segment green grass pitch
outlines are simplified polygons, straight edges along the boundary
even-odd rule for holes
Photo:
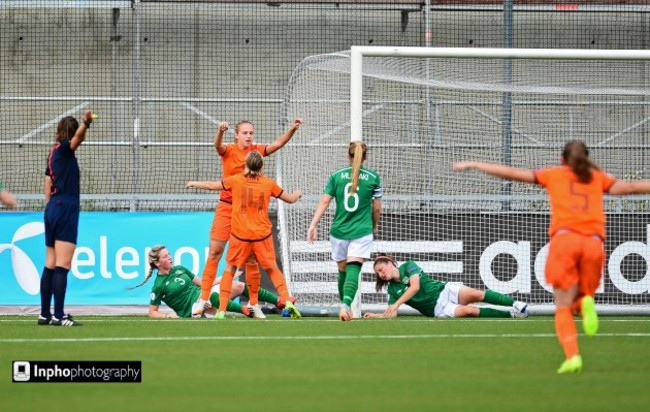
[[[599,335],[590,338],[578,336],[585,367],[579,375],[558,376],[555,372],[563,357],[555,335],[552,317],[534,317],[524,320],[442,320],[408,317],[391,320],[358,320],[346,323],[326,318],[289,319],[273,316],[264,321],[240,318],[223,320],[155,320],[142,317],[79,317],[84,327],[64,328],[36,325],[36,317],[0,316],[0,404],[3,411],[210,411],[303,412],[320,411],[519,411],[646,411],[650,402],[650,317],[602,317]],[[142,360],[142,384],[100,383],[16,383],[12,382],[12,360]]]

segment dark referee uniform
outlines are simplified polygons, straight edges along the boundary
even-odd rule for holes
[[[45,174],[51,178],[52,183],[51,196],[45,210],[44,220],[45,224],[45,242],[47,247],[53,247],[56,240],[77,244],[80,203],[80,172],[75,153],[70,146],[71,141],[67,139],[53,146],[49,155]]]

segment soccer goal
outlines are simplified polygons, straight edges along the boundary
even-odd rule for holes
[[[650,51],[606,50],[368,47],[353,47],[351,51],[308,57],[296,68],[288,85],[283,116],[289,120],[299,116],[305,121],[300,133],[281,151],[277,174],[284,188],[302,188],[304,200],[292,206],[278,205],[283,266],[292,292],[298,296],[301,304],[327,308],[338,306],[337,269],[330,256],[329,235],[333,206],[320,222],[318,242],[306,243],[306,233],[329,173],[347,164],[346,148],[350,140],[364,140],[369,146],[367,165],[381,174],[384,195],[379,233],[374,251],[389,253],[399,261],[414,260],[432,277],[445,281],[458,281],[475,288],[495,290],[531,303],[532,313],[550,313],[554,309],[551,290],[544,280],[544,265],[548,248],[549,204],[541,187],[511,183],[472,172],[460,173],[451,171],[452,162],[465,159],[499,162],[517,167],[534,168],[557,164],[566,140],[580,138],[590,146],[592,158],[610,173],[625,180],[650,179]],[[612,313],[650,313],[650,196],[606,198],[608,238],[605,245],[607,254],[603,282],[595,299],[601,310]],[[370,261],[363,268],[359,292],[363,310],[384,308],[388,299],[384,291],[376,292]]]

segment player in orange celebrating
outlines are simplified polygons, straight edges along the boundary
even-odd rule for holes
[[[188,182],[185,187],[224,191],[232,191],[232,216],[229,248],[226,257],[227,267],[222,276],[220,291],[220,306],[214,319],[223,319],[225,315],[226,305],[231,293],[233,279],[236,269],[242,267],[252,254],[267,272],[284,303],[285,308],[289,311],[292,317],[299,318],[300,314],[294,305],[282,273],[277,266],[272,231],[272,224],[268,215],[268,208],[271,196],[278,198],[288,203],[294,203],[303,195],[299,189],[290,194],[285,192],[276,182],[262,174],[263,158],[261,153],[254,150],[246,155],[244,172],[216,182]],[[256,317],[264,318],[258,305],[258,295],[260,287],[260,276],[254,277],[247,273],[247,282],[249,289],[249,309],[255,313]]]
[[[549,230],[550,246],[545,269],[546,281],[553,286],[556,307],[555,318],[556,333],[565,355],[565,360],[556,372],[560,374],[581,372],[583,362],[579,352],[576,326],[572,314],[580,314],[585,335],[594,336],[598,329],[598,317],[595,306],[594,295],[601,279],[604,261],[605,215],[603,205],[603,194],[624,195],[650,192],[650,181],[627,182],[620,180],[602,170],[590,159],[588,150],[584,142],[574,139],[565,145],[559,166],[531,170],[516,168],[498,164],[467,161],[454,163],[453,168],[457,170],[475,169],[487,174],[510,180],[541,185],[545,188],[550,199],[551,218]]]
[[[257,151],[264,156],[270,155],[278,150],[288,143],[302,123],[302,119],[295,119],[289,129],[272,143],[267,145],[254,143],[254,125],[248,120],[241,121],[236,124],[234,130],[234,142],[226,144],[223,141],[224,135],[230,125],[226,122],[221,122],[215,136],[214,145],[215,149],[222,158],[222,179],[241,173],[244,169],[245,156],[252,151]],[[230,190],[223,190],[220,194],[220,199],[215,213],[210,231],[210,238],[208,255],[204,269],[202,273],[201,294],[193,310],[194,315],[199,315],[210,306],[209,296],[217,274],[219,261],[230,236],[232,207],[232,194]],[[245,266],[247,278],[260,278],[260,272],[257,263],[253,256]]]

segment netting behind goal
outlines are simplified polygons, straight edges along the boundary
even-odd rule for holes
[[[627,180],[650,178],[650,137],[647,124],[650,119],[650,68],[647,61],[453,58],[363,57],[362,128],[361,138],[369,147],[367,165],[381,174],[384,195],[379,235],[375,242],[375,252],[388,252],[401,262],[411,259],[419,263],[430,276],[445,281],[459,281],[470,287],[500,291],[544,309],[552,306],[552,294],[544,279],[544,264],[547,252],[549,207],[545,193],[539,186],[509,183],[473,172],[458,173],[451,170],[452,162],[467,159],[497,162],[530,169],[558,164],[565,141],[579,137],[591,147],[591,157],[610,173]],[[281,235],[285,270],[293,293],[300,297],[301,303],[325,306],[338,305],[337,268],[330,255],[329,230],[334,209],[333,204],[320,223],[318,243],[307,244],[306,232],[329,174],[347,164],[346,149],[350,139],[350,55],[346,52],[309,57],[298,66],[289,83],[284,114],[288,120],[300,116],[305,122],[300,134],[286,146],[278,163],[278,174],[285,189],[301,188],[305,195],[302,202],[281,208]],[[597,296],[597,304],[648,310],[650,282],[650,199],[643,196],[606,199],[608,222],[607,257],[604,280]],[[360,287],[363,305],[368,308],[384,306],[387,299],[385,292],[376,293],[370,262],[364,265]]]

